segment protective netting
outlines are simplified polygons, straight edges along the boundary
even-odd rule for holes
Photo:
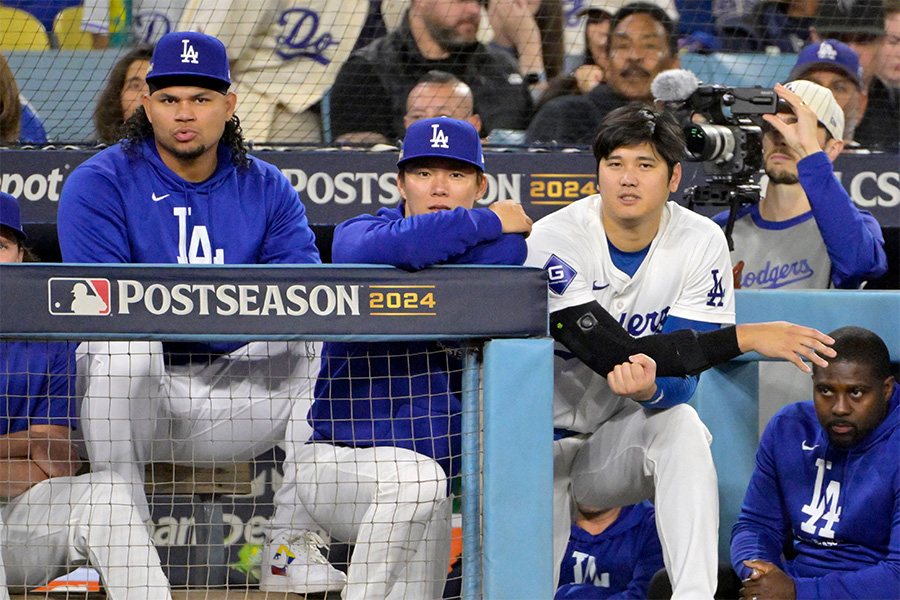
[[[479,382],[477,362],[462,362],[471,349],[454,342],[250,342],[224,354],[185,343],[133,341],[70,342],[0,340],[0,439],[7,447],[0,483],[4,499],[0,512],[8,530],[1,552],[11,593],[39,588],[105,591],[111,599],[169,598],[169,589],[192,588],[189,597],[252,597],[260,591],[314,593],[353,598],[397,597],[418,598],[459,597],[462,578],[461,488],[463,389]],[[465,391],[477,404],[480,388]]]
[[[831,88],[850,122],[857,125],[855,139],[864,147],[894,147],[900,127],[880,127],[900,84],[900,11],[896,0],[688,1],[654,0],[662,6],[649,28],[661,27],[659,42],[633,44],[637,30],[614,19],[624,1],[554,0],[466,2],[443,0],[263,1],[167,0],[3,0],[0,22],[0,47],[10,69],[3,68],[3,137],[5,143],[113,143],[120,138],[123,117],[140,103],[152,44],[168,31],[198,30],[219,37],[226,46],[245,137],[257,144],[348,144],[397,143],[410,120],[440,114],[477,121],[490,143],[573,143],[533,122],[552,97],[584,94],[601,82],[628,99],[647,99],[650,79],[661,70],[680,66],[694,71],[704,83],[736,86],[771,85],[804,76]],[[556,109],[550,118],[577,118],[581,115]],[[621,82],[623,75],[640,90]],[[609,37],[611,19],[617,29]]]

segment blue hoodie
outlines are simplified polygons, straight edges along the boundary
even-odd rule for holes
[[[738,521],[733,528],[731,546],[732,563],[740,578],[747,578],[751,572],[741,561],[757,558],[774,563],[794,579],[798,599],[895,599],[900,597],[900,386],[895,384],[885,420],[857,445],[844,449],[833,447],[817,419],[813,403],[809,401],[788,405],[776,414],[764,432],[756,458],[756,464]],[[787,560],[781,556],[784,540],[790,540],[796,557]]]
[[[228,264],[292,264],[321,262],[313,233],[308,224],[304,207],[286,177],[275,166],[251,157],[248,169],[239,169],[233,164],[230,148],[219,144],[217,168],[207,180],[195,183],[184,180],[163,163],[152,137],[141,142],[129,153],[119,143],[99,153],[75,169],[64,184],[58,208],[58,234],[64,263]],[[220,354],[239,348],[242,343],[213,343],[209,344],[166,344],[166,352]]]
[[[599,534],[593,535],[576,525],[572,525],[569,543],[561,564],[559,587],[555,595],[555,600],[584,600],[643,599],[647,598],[650,582],[656,572],[664,567],[662,551],[656,527],[654,507],[647,501],[641,503],[623,507],[616,521]]]
[[[410,449],[435,459],[450,478],[459,472],[460,463],[461,401],[461,362],[449,346],[436,342],[402,342],[356,343],[329,342],[324,345],[321,371],[315,390],[315,401],[309,412],[309,420],[314,430],[312,440],[354,447],[392,446]],[[350,220],[335,228],[332,259],[336,263],[362,263],[390,265],[409,270],[415,270],[437,264],[522,265],[528,252],[521,234],[503,234],[499,218],[489,209],[458,209],[403,218],[403,205],[397,208],[382,208],[376,216],[364,215]]]

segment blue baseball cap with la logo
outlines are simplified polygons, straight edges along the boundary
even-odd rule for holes
[[[224,44],[217,38],[197,32],[174,32],[164,35],[156,44],[146,77],[151,94],[160,89],[176,85],[202,87],[226,94],[231,83],[228,59]]]
[[[397,165],[401,167],[410,160],[421,158],[449,158],[470,164],[484,172],[484,158],[478,131],[468,122],[447,117],[438,117],[416,121],[407,130]]]
[[[790,74],[789,80],[802,79],[809,71],[820,70],[826,70],[836,72],[845,76],[862,91],[864,85],[863,72],[858,55],[855,50],[842,42],[832,39],[828,39],[823,41],[805,46],[798,55],[797,61]]]

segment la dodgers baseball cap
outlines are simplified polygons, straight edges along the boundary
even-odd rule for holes
[[[798,95],[810,108],[815,114],[818,120],[831,134],[834,138],[839,140],[843,139],[844,125],[844,114],[830,90],[813,82],[804,80],[797,80],[783,84],[786,88]]]
[[[155,46],[146,77],[151,94],[161,89],[175,85],[202,87],[226,94],[231,83],[228,59],[224,44],[217,38],[197,32],[173,32],[163,36]]]
[[[13,196],[5,192],[0,192],[0,224],[14,230],[20,237],[23,242],[27,237],[22,227],[21,216],[18,200]]]
[[[799,54],[797,61],[790,74],[789,79],[794,80],[802,78],[805,74],[812,70],[827,70],[836,72],[844,75],[861,90],[863,86],[862,69],[857,53],[847,45],[837,40],[829,39],[804,47]]]
[[[468,163],[484,172],[484,158],[478,131],[468,122],[447,117],[439,117],[416,121],[407,130],[397,164],[399,168],[412,159],[436,157],[453,159]]]

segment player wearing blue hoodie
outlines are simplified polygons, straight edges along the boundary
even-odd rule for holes
[[[461,416],[461,362],[453,350],[438,342],[388,342],[380,343],[325,343],[315,402],[309,412],[314,441],[300,450],[298,478],[300,497],[318,523],[335,538],[354,542],[344,600],[398,598],[424,600],[442,597],[450,550],[450,506],[447,481],[459,471]],[[380,210],[376,216],[360,216],[336,227],[333,248],[333,262],[385,264],[413,271],[438,264],[522,265],[526,256],[525,234],[531,231],[531,221],[519,205],[511,201],[498,202],[487,208],[472,208],[486,191],[483,156],[477,130],[466,122],[442,117],[415,122],[408,130],[399,163],[398,185],[403,201],[398,208]]]
[[[247,155],[235,109],[237,96],[229,92],[230,76],[225,46],[214,37],[194,32],[168,33],[157,43],[146,78],[150,92],[126,125],[126,139],[80,165],[67,180],[60,199],[58,226],[63,260],[72,263],[244,264],[296,264],[321,262],[299,195],[276,167]],[[311,433],[305,420],[319,363],[314,342],[176,343],[111,341],[82,343],[81,373],[87,375],[81,422],[93,470],[118,472],[128,483],[144,521],[150,516],[143,485],[144,465],[152,459],[191,464],[251,459],[285,439],[286,463],[293,461],[294,442],[303,443]],[[296,497],[288,477],[275,497],[276,508],[263,561],[268,568],[271,561],[291,562],[291,578],[267,568],[260,583],[266,590],[305,593],[341,590],[344,574],[328,566],[315,548],[318,538],[299,507],[281,499]]]
[[[733,567],[745,581],[742,597],[749,599],[884,599],[900,597],[900,388],[891,374],[889,352],[883,341],[874,333],[857,327],[845,327],[831,333],[837,356],[827,368],[813,367],[814,401],[790,404],[773,417],[762,436],[753,473],[739,519],[732,532],[731,552]],[[790,542],[790,551],[783,556],[784,542]]]

